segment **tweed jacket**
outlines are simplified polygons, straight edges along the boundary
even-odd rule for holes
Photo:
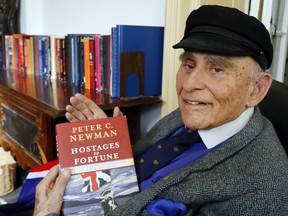
[[[252,117],[244,128],[238,133],[229,139],[223,144],[202,158],[174,172],[149,188],[136,195],[131,199],[114,210],[110,215],[121,215],[125,216],[142,215],[150,215],[144,207],[153,199],[162,198],[168,199],[185,204],[188,210],[187,215],[271,215],[288,215],[288,158],[275,132],[271,123],[261,114],[259,109],[256,108]],[[161,120],[149,131],[145,137],[137,142],[134,146],[134,155],[136,157],[146,150],[152,144],[161,138],[166,136],[183,124],[181,118],[179,110],[176,110]]]

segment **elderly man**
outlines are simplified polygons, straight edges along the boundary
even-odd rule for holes
[[[262,116],[257,105],[265,96],[271,85],[272,81],[271,75],[265,71],[271,66],[273,51],[268,31],[257,19],[249,16],[235,9],[219,6],[211,6],[207,5],[191,12],[187,20],[183,39],[173,47],[185,49],[180,58],[181,64],[176,77],[177,82],[176,87],[178,98],[179,108],[162,119],[140,140],[134,146],[134,153],[136,166],[139,177],[140,192],[126,203],[117,207],[110,215],[272,215],[287,215],[288,209],[288,161],[287,156],[270,122]],[[70,176],[69,170],[64,169],[57,178],[57,169],[55,166],[37,188],[35,215],[47,215],[59,214],[64,188]],[[71,105],[67,106],[66,118],[71,122],[89,119],[106,117],[106,114],[93,102],[79,93],[70,99]],[[177,152],[169,159],[169,153],[163,153],[158,149],[152,147],[159,145],[159,139],[163,147],[169,142],[172,146],[172,150],[176,145]],[[149,162],[149,157],[154,159],[155,152],[163,158],[168,158],[163,164]],[[119,109],[115,107],[114,116],[123,115]],[[189,137],[188,141],[181,136]],[[177,139],[183,143],[178,144]],[[189,135],[195,134],[190,139]]]

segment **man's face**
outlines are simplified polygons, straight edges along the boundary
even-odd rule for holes
[[[183,56],[181,65],[177,74],[176,91],[177,89],[178,100],[179,106],[184,124],[191,129],[208,129],[216,127],[235,119],[249,106],[251,106],[250,96],[252,95],[253,87],[253,83],[250,77],[250,73],[255,62],[249,57],[229,57],[220,55],[196,52],[186,52]]]

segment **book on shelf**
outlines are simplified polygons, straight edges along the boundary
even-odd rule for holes
[[[63,208],[62,208],[64,215],[106,215],[110,210],[115,208],[129,199],[133,195],[139,192],[136,174],[129,135],[127,121],[125,116],[114,117],[70,123],[56,124],[56,138],[59,164],[60,168],[69,167],[71,170],[72,176],[66,187],[64,195]]]
[[[50,51],[51,59],[50,57],[51,65],[51,79],[61,79],[60,58],[61,60],[61,50],[60,39],[64,39],[66,37],[63,35],[51,35],[50,38]]]
[[[164,27],[152,26],[122,25],[118,25],[112,28],[110,35],[92,34],[43,35],[9,34],[2,35],[3,45],[3,68],[12,73],[19,73],[23,75],[31,74],[35,76],[42,76],[63,81],[81,87],[107,93],[117,98],[124,97],[132,97],[161,95],[162,72],[163,44]],[[139,58],[124,54],[134,52],[142,52],[141,61],[138,61]],[[123,65],[128,65],[130,66],[123,69]],[[125,61],[121,57],[125,55]],[[134,69],[131,65],[137,65]]]
[[[102,69],[102,59],[103,53],[102,40],[103,40],[101,35],[96,35],[94,36],[95,46],[95,72],[96,90],[98,91],[102,91]]]
[[[164,32],[164,27],[158,26],[151,26],[129,25],[116,25],[116,29],[112,30],[113,52],[113,87],[114,91],[112,96],[118,97],[132,97],[139,96],[139,91],[137,91],[139,87],[139,82],[144,82],[144,95],[146,96],[161,95],[162,73],[163,50]],[[120,68],[120,57],[123,52],[144,52],[144,80],[140,80],[139,76],[137,83],[134,78],[135,73],[130,73],[126,79],[126,83],[121,83],[120,80],[121,75]],[[126,89],[125,95],[120,94],[121,85],[125,85]],[[133,80],[130,83],[129,80]]]
[[[111,78],[111,35],[103,35],[102,38],[102,45],[103,49],[102,56],[102,91],[110,95],[111,95],[111,90],[110,86]]]

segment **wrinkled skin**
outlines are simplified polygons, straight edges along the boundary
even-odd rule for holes
[[[191,129],[208,129],[216,127],[233,120],[239,116],[246,108],[256,106],[265,96],[272,82],[271,74],[260,72],[258,80],[252,80],[250,74],[255,63],[253,59],[249,57],[229,57],[206,53],[193,52],[188,52],[181,58],[181,65],[178,71],[177,76],[176,88],[178,97],[178,102],[181,112],[182,118],[186,126]]]

